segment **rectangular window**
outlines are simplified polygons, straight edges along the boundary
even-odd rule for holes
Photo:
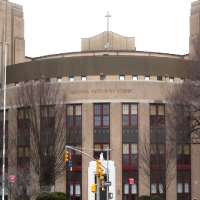
[[[129,144],[123,144],[123,154],[129,154]]]
[[[183,193],[183,184],[181,183],[177,183],[177,193]]]
[[[100,80],[105,80],[106,79],[106,75],[102,73],[101,75],[100,73]]]
[[[110,151],[106,151],[110,149],[110,148],[109,144],[94,144],[94,157],[95,159],[99,159],[100,158],[100,154],[103,153],[103,156],[106,161],[107,157],[107,153],[109,157],[110,154]]]
[[[152,128],[156,128],[156,129],[160,128],[164,128],[165,122],[165,105],[163,104],[150,104],[150,127]]]
[[[119,75],[119,80],[123,81],[124,79],[125,81],[125,75]]]
[[[81,80],[84,81],[88,80],[87,79],[87,77],[85,76],[81,76]]]
[[[131,127],[129,128],[133,127],[137,127],[138,125],[138,115],[137,117],[138,111],[138,106],[137,104],[129,103],[125,103],[123,104],[122,105],[122,123],[123,127],[128,127],[126,128]]]
[[[158,81],[162,81],[162,76],[159,76],[158,74],[157,79]]]
[[[132,80],[138,80],[138,75],[133,75],[132,78]]]
[[[138,153],[137,144],[123,144],[122,160],[124,166],[133,166],[131,167],[135,166],[136,168],[137,164],[137,159],[138,155],[137,155]]]
[[[150,115],[152,116],[156,115],[157,111],[156,113],[156,105],[150,105]]]
[[[129,184],[124,184],[124,194],[129,194]]]
[[[131,154],[137,154],[138,153],[137,150],[137,144],[131,144]]]
[[[69,81],[74,81],[75,80],[74,76],[69,76]]]
[[[80,196],[81,193],[80,184],[76,184],[75,187],[75,194],[76,196]]]
[[[185,193],[189,193],[189,183],[185,183],[184,186],[184,191]]]
[[[156,184],[152,183],[154,184],[151,184],[151,194],[156,194],[157,193]]]
[[[70,195],[73,196],[73,184],[70,184]]]
[[[183,147],[183,151],[184,155],[190,155],[190,145],[189,144],[185,144]]]
[[[160,183],[158,188],[159,190],[160,195],[161,194],[164,193],[164,189],[162,184]]]
[[[110,108],[109,104],[105,103],[106,104],[94,104],[94,124],[95,128],[98,127],[105,128],[109,127],[110,123]]]
[[[169,77],[169,82],[174,82],[174,77]]]
[[[82,125],[82,108],[80,104],[75,104],[71,105],[67,105],[67,128],[72,127],[81,127]]]
[[[131,193],[133,194],[137,194],[137,186],[138,185],[134,184],[132,185],[131,186]]]
[[[62,78],[57,78],[57,82],[60,82],[58,83],[62,82]]]

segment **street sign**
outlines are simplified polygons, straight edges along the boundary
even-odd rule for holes
[[[10,183],[15,183],[16,181],[16,176],[14,175],[9,175],[8,179]]]
[[[134,183],[134,178],[130,178],[128,179],[129,185],[133,185]]]

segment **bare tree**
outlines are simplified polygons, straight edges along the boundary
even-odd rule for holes
[[[65,143],[64,124],[64,118],[65,108],[63,102],[64,100],[59,83],[51,83],[43,79],[38,81],[30,81],[26,83],[21,83],[17,90],[16,99],[18,108],[23,108],[22,126],[20,131],[26,135],[27,130],[30,134],[29,139],[25,136],[26,144],[29,144],[29,149],[30,158],[28,161],[30,167],[39,178],[40,189],[44,186],[54,185],[57,178],[63,174],[64,170],[63,154],[64,150]],[[18,120],[21,118],[18,116]]]
[[[198,141],[200,138],[200,81],[196,79],[197,80],[185,80],[185,82],[180,85],[177,85],[173,92],[170,94],[169,99],[172,105],[172,109],[170,117],[170,124],[172,128],[176,131],[177,137],[183,137],[184,135],[184,138],[178,138],[188,143]]]
[[[172,145],[172,141],[167,138],[165,143],[152,143],[152,144],[145,139],[144,138],[144,142],[141,144],[140,153],[140,163],[139,167],[143,170],[145,176],[150,180],[151,184],[147,183],[146,187],[152,187],[151,190],[155,190],[156,195],[158,195],[163,199],[165,199],[166,192],[170,189],[169,188],[175,177],[175,172],[176,162],[175,158],[176,154],[176,149],[174,145]]]

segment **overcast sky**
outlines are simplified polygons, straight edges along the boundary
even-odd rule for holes
[[[30,56],[32,57],[65,52],[80,51],[81,45],[81,38],[95,35],[106,30],[106,20],[105,15],[108,10],[112,16],[110,22],[110,30],[126,36],[132,36],[136,38],[136,49],[142,51],[152,51],[179,54],[184,54],[188,53],[189,35],[189,23],[190,7],[192,0],[9,0],[11,1],[23,5],[24,9],[25,30],[26,50],[26,56]]]

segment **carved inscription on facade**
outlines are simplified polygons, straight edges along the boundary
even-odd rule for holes
[[[69,94],[74,95],[88,95],[103,94],[129,94],[133,93],[133,90],[131,89],[112,89],[106,88],[108,89],[96,89],[80,90],[71,90],[70,89]]]

